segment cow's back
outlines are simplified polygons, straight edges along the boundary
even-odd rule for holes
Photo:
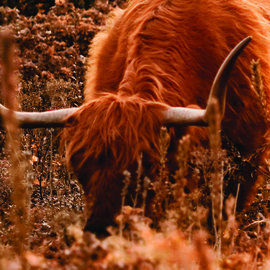
[[[263,0],[259,4],[254,0],[247,1],[231,0],[227,1],[197,0],[168,1],[160,0],[133,0],[125,12],[118,12],[111,30],[98,36],[93,46],[98,44],[99,48],[94,48],[94,62],[90,68],[96,72],[87,74],[86,95],[86,102],[106,92],[120,93],[124,95],[138,95],[145,99],[159,101],[172,106],[186,106],[193,104],[205,107],[213,79],[221,63],[234,46],[241,40],[247,36],[253,36],[253,41],[243,54],[232,74],[229,85],[226,113],[223,123],[223,128],[226,132],[236,143],[249,146],[242,152],[250,152],[256,149],[262,142],[262,136],[265,131],[264,121],[261,115],[261,109],[258,103],[254,102],[257,98],[250,85],[250,60],[255,59],[261,59],[263,81],[266,92],[270,91],[269,79],[270,74],[269,29],[269,23],[266,19],[270,4]],[[254,141],[255,131],[260,130],[259,139]],[[202,138],[207,136],[201,131]],[[231,129],[232,124],[237,128]],[[95,55],[95,50],[99,51]]]

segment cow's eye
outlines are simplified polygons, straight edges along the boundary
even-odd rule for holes
[[[153,169],[153,163],[149,162],[143,162],[143,166],[144,170],[149,171]]]

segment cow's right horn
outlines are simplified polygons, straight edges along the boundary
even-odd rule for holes
[[[213,83],[207,104],[206,109],[195,109],[179,107],[172,107],[164,112],[164,125],[174,126],[179,125],[186,125],[205,126],[209,126],[209,121],[210,105],[213,100],[217,100],[219,106],[220,118],[221,119],[223,118],[225,110],[226,98],[227,86],[229,79],[231,71],[237,59],[246,46],[247,46],[252,39],[252,37],[247,37],[238,44],[230,53],[226,58],[221,66],[218,71]]]

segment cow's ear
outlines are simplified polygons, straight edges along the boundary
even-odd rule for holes
[[[201,107],[195,104],[188,104],[190,105],[186,106],[186,108],[195,109],[203,109]]]

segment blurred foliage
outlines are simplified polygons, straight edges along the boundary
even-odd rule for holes
[[[94,8],[97,1],[95,0],[71,0],[67,1],[59,0],[2,0],[2,6],[5,7],[15,8],[19,10],[20,14],[28,17],[31,16],[36,16],[38,12],[39,13],[48,13],[51,7],[53,7],[56,3],[67,2],[72,3],[75,7],[76,8],[85,9]],[[121,0],[108,0],[108,4],[112,5],[116,5],[120,6],[125,1]],[[107,1],[102,1],[105,2]]]

